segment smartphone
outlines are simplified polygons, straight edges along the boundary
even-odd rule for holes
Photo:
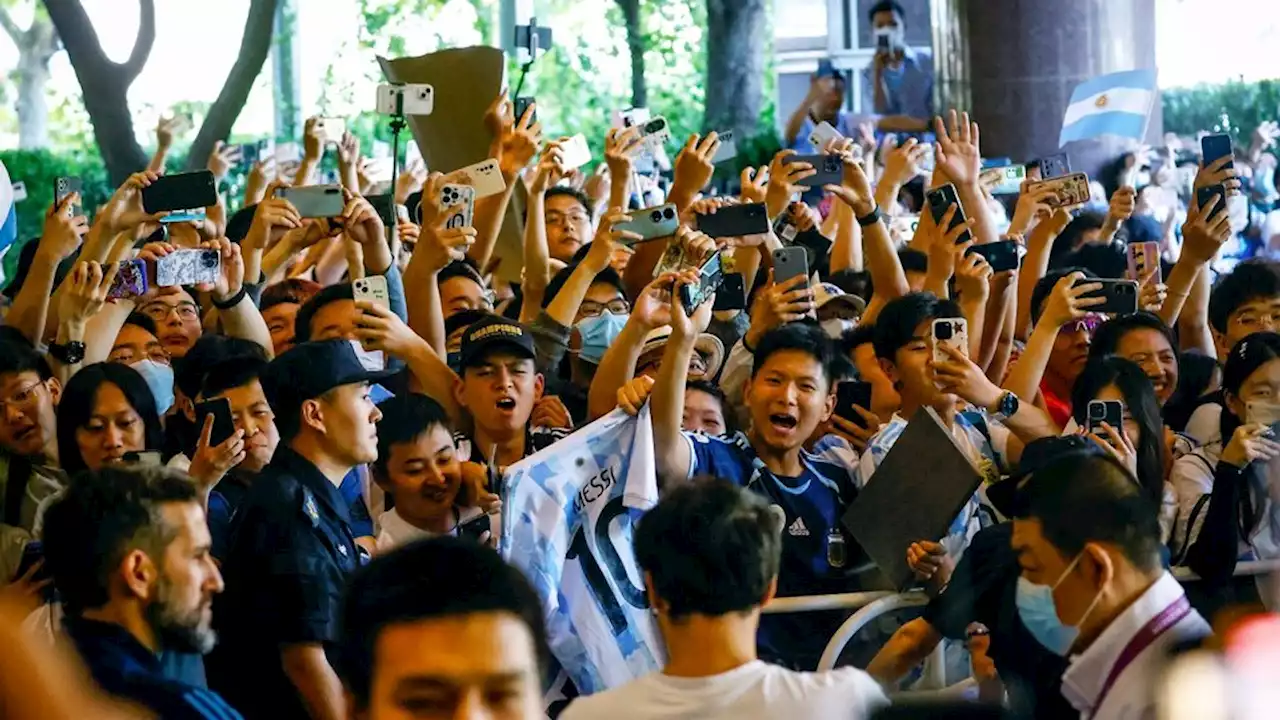
[[[233,435],[236,429],[232,415],[230,403],[227,398],[216,398],[195,404],[196,424],[197,432],[203,432],[203,427],[207,417],[212,415],[214,419],[210,439],[211,446],[220,445]]]
[[[530,106],[535,104],[535,98],[531,96],[516,97],[513,104],[514,121],[518,124]],[[530,126],[537,122],[536,107],[529,121]]]
[[[807,287],[807,280],[810,273],[807,260],[808,251],[804,247],[791,246],[775,249],[772,253],[772,257],[774,269],[774,284],[781,284],[797,276],[806,277],[806,283],[800,287]]]
[[[317,128],[326,143],[340,143],[346,131],[346,122],[344,118],[322,117],[317,120]]]
[[[78,177],[66,176],[55,178],[54,185],[54,196],[55,204],[61,202],[64,198],[73,193],[81,192],[82,188],[82,180]],[[69,217],[75,217],[82,214],[82,203],[77,203],[68,207],[67,212]]]
[[[1071,170],[1069,158],[1066,153],[1056,153],[1042,158],[1038,161],[1042,180],[1046,180],[1069,174]]]
[[[175,251],[156,260],[155,285],[162,287],[208,283],[215,282],[221,270],[221,259],[219,251],[215,249],[185,249]]]
[[[290,202],[302,218],[331,218],[341,215],[346,205],[341,186],[335,184],[298,187],[285,187],[277,190],[277,196]]]
[[[872,387],[870,383],[861,381],[845,381],[837,384],[837,398],[834,413],[860,427],[867,429],[866,420],[853,408],[857,406],[869,411],[871,405]]]
[[[492,534],[492,528],[489,514],[481,514],[459,525],[457,529],[457,533],[458,537],[464,537],[473,539],[477,542],[489,539],[484,537],[487,534]]]
[[[679,217],[675,204],[665,204],[658,206],[634,211],[630,211],[631,221],[623,222],[616,225],[615,229],[633,232],[641,236],[641,241],[623,241],[623,244],[630,244],[674,235],[679,228]]]
[[[121,260],[114,280],[108,290],[108,298],[115,298],[137,297],[145,294],[148,289],[147,269],[145,261],[140,259]]]
[[[563,164],[566,169],[574,169],[591,162],[591,153],[584,134],[580,133],[569,138],[561,147],[563,154]]]
[[[1209,134],[1201,138],[1201,148],[1204,166],[1207,167],[1222,157],[1233,156],[1232,140],[1228,134]],[[1226,163],[1225,168],[1234,168],[1234,161]]]
[[[717,131],[717,137],[719,145],[712,159],[713,164],[721,163],[732,159],[736,157],[738,153],[735,138],[734,130]]]
[[[807,162],[818,172],[814,175],[800,180],[796,184],[806,187],[822,187],[829,184],[841,184],[843,172],[843,162],[840,156],[834,155],[818,154],[816,155],[797,155],[790,158],[787,162]]]
[[[746,310],[747,302],[744,277],[741,273],[725,273],[722,278],[720,286],[716,293],[713,310],[717,312],[735,310]]]
[[[1246,403],[1246,423],[1257,424],[1272,426],[1280,423],[1280,404],[1268,401],[1251,401]]]
[[[878,52],[889,52],[891,48],[889,35],[886,33],[877,33],[876,40],[876,47]]]
[[[478,163],[462,168],[455,172],[459,174],[465,174],[470,180],[466,183],[475,189],[475,200],[503,192],[506,188],[506,184],[502,176],[498,161],[494,159],[487,159]]]
[[[712,295],[716,292],[723,278],[724,273],[722,255],[720,251],[716,251],[705,261],[699,269],[699,282],[697,286],[686,285],[680,286],[680,299],[686,313],[690,315]]]
[[[218,198],[215,180],[212,172],[205,169],[193,172],[162,176],[141,190],[144,210],[149,213],[210,207],[217,204]]]
[[[822,153],[831,140],[843,138],[843,135],[837,131],[828,121],[823,121],[816,126],[809,136],[809,140],[815,151]]]
[[[434,107],[434,87],[427,84],[382,84],[377,87],[376,112],[385,115],[432,115]]]
[[[1050,188],[1055,195],[1047,200],[1047,204],[1055,208],[1068,208],[1087,203],[1090,197],[1088,176],[1084,173],[1072,173],[1072,174],[1032,183],[1027,186],[1027,193],[1043,188]]]
[[[932,321],[930,343],[932,350],[932,357],[935,364],[950,362],[951,358],[942,348],[946,346],[951,346],[967,357],[968,351],[967,322],[962,318],[939,318]]]
[[[250,167],[267,157],[268,143],[267,139],[251,143],[245,143],[240,145],[240,164],[244,167]]]
[[[446,184],[440,190],[439,208],[443,211],[451,213],[445,222],[445,228],[471,227],[473,219],[475,194],[475,189],[469,185],[451,184]]]
[[[737,204],[718,208],[714,213],[696,215],[698,230],[712,238],[729,237],[741,237],[768,233],[770,228],[766,205],[762,203]]]
[[[1159,246],[1158,242],[1140,242],[1127,245],[1128,266],[1127,273],[1128,279],[1136,281],[1139,285],[1158,284],[1162,281],[1162,275]]]
[[[795,234],[793,244],[806,249],[808,253],[808,267],[821,268],[826,260],[834,243],[820,232],[816,227]]]
[[[158,467],[162,465],[162,454],[158,451],[129,451],[124,454],[122,459],[124,463],[150,467]]]
[[[1123,403],[1118,400],[1089,400],[1087,408],[1087,426],[1089,432],[1101,435],[1103,422],[1108,424],[1118,432],[1123,432]]]
[[[977,254],[982,256],[992,268],[993,272],[1001,272],[1018,269],[1020,262],[1020,247],[1017,242],[1009,240],[975,245],[967,250],[966,254]]]
[[[17,571],[10,581],[15,581],[28,573],[36,564],[44,559],[42,543],[40,540],[31,540],[24,546]],[[47,565],[42,567],[32,576],[32,580],[38,582],[47,580],[52,578],[51,571]],[[53,602],[55,598],[55,589],[52,582],[41,591],[42,599],[46,602]]]
[[[1226,188],[1222,183],[1208,186],[1196,188],[1196,198],[1197,206],[1203,210],[1216,195],[1219,199],[1217,205],[1212,212],[1214,217],[1220,212],[1227,209],[1228,199]]]
[[[964,210],[960,202],[954,185],[949,183],[926,193],[926,200],[929,206],[931,215],[936,223],[940,225],[949,207],[953,204],[958,208],[947,229],[948,231],[965,222]],[[971,240],[972,236],[970,231],[966,230],[956,239],[956,244],[962,244]]]
[[[387,280],[385,276],[379,275],[371,275],[353,281],[352,285],[353,293],[353,299],[357,301],[368,301],[389,309],[389,296]]]
[[[648,145],[655,146],[659,146],[665,143],[670,137],[670,132],[668,122],[664,117],[659,116],[651,119],[645,122],[642,127],[641,136]]]
[[[392,193],[382,193],[384,194],[370,195],[364,197],[371,204],[386,228],[397,226],[399,217],[397,207]]]
[[[1121,315],[1137,312],[1138,302],[1138,283],[1131,280],[1120,280],[1100,278],[1085,278],[1074,283],[1077,285],[1095,283],[1100,283],[1102,288],[1081,297],[1105,297],[1104,303],[1090,308],[1090,312]]]
[[[981,177],[994,183],[990,190],[993,195],[1008,195],[1020,193],[1024,181],[1026,177],[1026,170],[1024,165],[1018,164],[986,169],[982,171]]]

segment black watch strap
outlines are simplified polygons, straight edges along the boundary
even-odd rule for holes
[[[211,298],[213,306],[220,310],[228,310],[238,305],[243,300],[247,293],[246,285],[242,285],[238,292],[223,302]]]
[[[879,207],[876,205],[870,213],[856,218],[859,225],[863,227],[867,227],[873,225],[881,220],[882,214]]]
[[[80,363],[84,358],[86,350],[86,346],[84,342],[76,341],[71,341],[64,344],[53,343],[48,346],[49,355],[64,365],[74,365]]]

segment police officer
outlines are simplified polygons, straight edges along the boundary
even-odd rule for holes
[[[254,483],[233,524],[225,566],[226,592],[214,612],[223,642],[209,664],[211,684],[248,718],[336,718],[344,716],[342,689],[334,668],[340,600],[346,579],[367,557],[353,537],[351,513],[338,488],[351,469],[377,459],[376,423],[382,416],[370,398],[370,384],[388,377],[388,372],[365,370],[351,340],[336,339],[299,344],[272,362],[261,380],[274,410],[281,441],[272,459]]]

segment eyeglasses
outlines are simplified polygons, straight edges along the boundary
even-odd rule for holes
[[[624,299],[619,298],[603,304],[594,301],[584,300],[580,306],[580,312],[583,317],[598,317],[606,310],[611,314],[616,316],[628,314],[630,310],[629,302]]]
[[[142,312],[153,320],[158,322],[166,319],[172,312],[176,312],[179,318],[183,320],[198,318],[198,309],[194,304],[185,302],[172,306],[159,302],[155,302],[143,307]]]
[[[585,213],[577,212],[566,213],[552,212],[545,213],[545,220],[548,225],[557,225],[569,223],[583,223],[588,222],[588,218]]]
[[[1251,312],[1238,316],[1235,320],[1241,327],[1248,328],[1260,328],[1264,326],[1273,328],[1280,324],[1280,311],[1263,311],[1258,313]]]
[[[35,406],[39,397],[37,389],[43,385],[43,381],[36,381],[16,391],[6,399],[0,401],[0,415],[4,414],[10,406],[19,411],[28,410]]]

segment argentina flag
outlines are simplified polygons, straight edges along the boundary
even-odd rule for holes
[[[4,250],[10,247],[17,238],[17,218],[16,203],[19,198],[15,197],[12,181],[3,162],[0,160],[0,256],[3,256]]]
[[[1113,135],[1141,141],[1146,131],[1148,117],[1157,95],[1156,70],[1134,70],[1109,74],[1091,79],[1078,85],[1073,92],[1064,117],[1059,141],[1060,147],[1074,141],[1095,138],[1105,135]]]

